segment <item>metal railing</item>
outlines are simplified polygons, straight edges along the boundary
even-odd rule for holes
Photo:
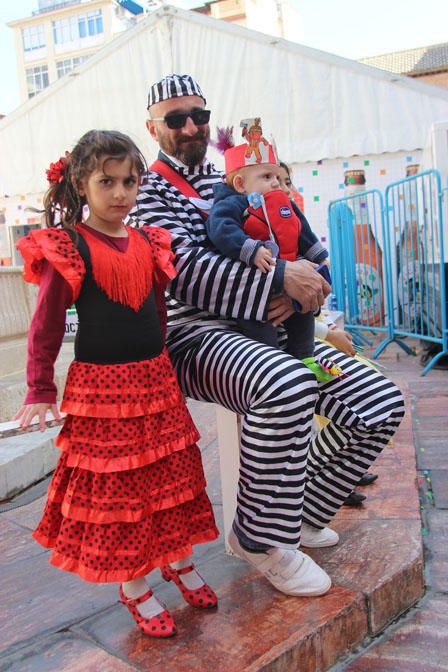
[[[383,252],[386,235],[384,220],[384,203],[382,194],[377,190],[370,190],[331,202],[329,209],[329,224],[333,289],[337,299],[337,309],[344,311],[346,328],[360,341],[367,341],[366,332],[381,332],[385,333],[389,331],[386,316],[390,306],[390,296],[388,292],[386,259]]]
[[[448,354],[446,287],[448,265],[444,263],[444,230],[441,181],[439,171],[429,170],[388,185],[384,198],[378,190],[367,191],[333,201],[329,204],[329,222],[333,288],[337,298],[338,309],[344,311],[347,329],[359,338],[365,338],[365,332],[384,333],[385,337],[372,356],[377,357],[392,342],[396,342],[409,354],[416,354],[402,339],[412,337],[439,344],[439,351],[423,369],[422,375],[426,374],[442,356]]]

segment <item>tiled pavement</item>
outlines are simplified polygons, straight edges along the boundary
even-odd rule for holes
[[[413,366],[404,370],[400,364],[408,359],[400,354],[401,362],[392,363],[394,380],[408,383],[410,395],[413,435],[415,447],[421,511],[425,572],[425,595],[413,609],[369,645],[366,651],[353,657],[347,662],[332,668],[333,672],[439,672],[448,670],[448,372],[433,371],[424,378],[415,378]]]
[[[122,672],[129,670],[188,672],[198,669],[216,672],[314,672],[328,669],[350,651],[356,650],[335,666],[334,671],[430,672],[448,669],[448,489],[446,477],[448,469],[448,373],[434,371],[422,380],[418,363],[391,346],[380,360],[391,377],[406,391],[409,411],[392,448],[388,448],[377,464],[378,482],[365,489],[368,504],[360,509],[343,508],[333,523],[342,537],[339,546],[312,552],[332,577],[335,585],[325,597],[311,599],[286,597],[274,591],[266,581],[241,561],[224,553],[222,539],[197,548],[196,561],[220,598],[218,610],[204,613],[184,605],[174,586],[163,583],[159,574],[150,577],[158,595],[174,610],[179,632],[175,639],[164,641],[147,639],[133,628],[129,613],[116,602],[116,587],[88,585],[74,576],[60,572],[47,563],[48,553],[29,536],[44,504],[42,499],[0,515],[0,628],[0,671]],[[190,406],[202,434],[202,446],[211,497],[220,526],[222,520],[214,407],[194,402]],[[424,530],[426,595],[418,601],[423,592],[420,506],[416,484],[415,455],[418,463]],[[407,614],[391,626],[390,622],[406,610]]]

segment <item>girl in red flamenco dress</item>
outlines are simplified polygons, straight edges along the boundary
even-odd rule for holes
[[[60,420],[52,369],[63,339],[66,308],[75,302],[79,320],[74,359],[69,368],[61,409],[67,414],[56,442],[62,452],[49,488],[45,511],[33,536],[45,547],[54,549],[49,562],[90,582],[119,582],[120,601],[128,607],[141,631],[156,637],[167,637],[177,632],[173,617],[151,592],[144,576],[160,567],[164,579],[176,583],[186,601],[196,607],[214,607],[218,600],[191,563],[192,545],[213,540],[218,534],[205,484],[197,433],[187,409],[164,344],[165,312],[164,287],[175,274],[168,231],[155,227],[130,228],[122,223],[135,203],[138,187],[145,169],[144,159],[130,138],[116,131],[90,131],[82,137],[73,150],[46,171],[50,184],[44,203],[48,229],[34,230],[17,244],[25,261],[25,280],[41,284],[30,332],[27,370],[28,394],[16,417],[24,429],[36,415],[43,432],[47,410]],[[84,222],[82,217],[85,204],[89,214]]]

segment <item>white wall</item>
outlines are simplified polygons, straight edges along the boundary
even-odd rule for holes
[[[293,176],[293,183],[304,198],[304,204],[305,214],[313,229],[320,238],[324,238],[324,243],[328,244],[327,217],[328,205],[330,201],[344,196],[344,171],[353,169],[365,171],[366,181],[366,189],[378,189],[383,192],[388,184],[406,177],[406,169],[408,165],[421,163],[422,153],[420,149],[412,152],[385,153],[378,155],[370,155],[303,163],[292,165]],[[280,155],[281,159],[281,148],[279,148]]]

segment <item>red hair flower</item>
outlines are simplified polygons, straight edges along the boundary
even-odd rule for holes
[[[58,161],[54,163],[50,163],[50,167],[46,171],[47,180],[50,185],[58,184],[64,179],[67,163],[67,159],[70,153],[67,150],[64,157],[60,157]]]

